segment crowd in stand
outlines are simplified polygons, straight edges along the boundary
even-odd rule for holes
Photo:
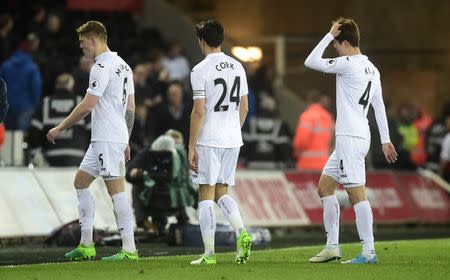
[[[53,160],[48,160],[49,149],[63,149],[58,155],[68,153],[72,156],[82,158],[82,153],[89,141],[89,122],[84,123],[77,129],[84,132],[69,133],[59,147],[46,145],[45,132],[60,117],[73,109],[79,99],[85,94],[89,78],[89,71],[95,61],[82,56],[78,44],[75,28],[88,19],[95,19],[103,22],[109,30],[108,42],[112,50],[117,52],[133,67],[136,99],[136,119],[130,143],[134,152],[140,150],[166,131],[172,129],[180,131],[185,139],[189,139],[189,118],[192,106],[189,78],[192,63],[183,54],[182,47],[176,42],[168,43],[156,29],[141,29],[129,13],[92,13],[68,11],[64,9],[52,10],[43,5],[35,4],[27,10],[13,8],[0,15],[0,75],[8,85],[9,112],[4,124],[7,130],[20,130],[27,134],[31,161],[43,154],[48,164],[55,165]],[[307,95],[308,108],[300,115],[295,133],[291,131],[288,126],[279,116],[277,97],[272,88],[270,68],[261,62],[246,64],[249,87],[249,116],[243,130],[245,144],[241,153],[241,166],[260,168],[297,168],[303,170],[321,170],[332,149],[334,121],[331,108],[332,98],[319,94]],[[391,139],[400,155],[398,164],[387,165],[383,157],[373,114],[369,114],[373,140],[368,165],[374,168],[392,168],[412,170],[418,167],[426,167],[442,174],[450,173],[442,170],[441,157],[445,135],[449,134],[450,104],[446,104],[440,117],[434,120],[415,103],[401,105],[396,115],[387,107]],[[76,138],[78,147],[67,146],[70,141]],[[61,165],[73,161],[62,161]]]

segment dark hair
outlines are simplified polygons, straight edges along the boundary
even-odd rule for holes
[[[351,46],[355,47],[359,47],[360,40],[360,36],[359,29],[357,25],[353,19],[340,17],[332,23],[338,22],[342,25],[338,29],[342,31],[341,32],[335,39],[341,44],[344,40],[350,43]]]
[[[203,21],[198,24],[195,29],[196,31],[197,36],[200,40],[204,40],[208,46],[213,47],[217,47],[221,45],[224,39],[224,29],[223,27],[218,21],[214,20],[206,20],[208,21]]]

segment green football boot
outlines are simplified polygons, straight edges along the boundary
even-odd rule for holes
[[[251,245],[252,243],[252,239],[245,229],[244,229],[237,240],[237,251],[235,259],[236,264],[245,264],[246,261],[248,261],[250,254]]]
[[[88,245],[88,246],[81,244],[78,247],[71,251],[65,254],[64,257],[65,259],[73,261],[90,260],[94,259],[96,255],[96,251],[94,245],[95,244]]]
[[[198,259],[190,262],[191,265],[212,265],[216,264],[216,257],[215,255],[207,256],[203,255]]]
[[[106,257],[102,257],[101,260],[106,261],[128,261],[128,260],[132,261],[136,261],[139,259],[137,250],[133,253],[127,252],[122,249],[121,250],[120,252],[111,256]]]

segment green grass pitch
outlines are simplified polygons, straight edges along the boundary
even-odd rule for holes
[[[376,243],[377,252],[380,262],[374,265],[345,265],[335,262],[324,264],[310,264],[306,261],[321,250],[321,246],[307,247],[298,247],[285,249],[253,251],[249,262],[244,265],[238,265],[233,263],[234,254],[230,253],[218,254],[217,259],[218,263],[214,266],[192,266],[188,263],[198,256],[183,256],[155,257],[142,259],[137,262],[108,263],[97,261],[74,263],[58,263],[0,267],[0,280],[15,279],[45,280],[56,279],[75,279],[79,280],[90,279],[102,280],[121,279],[159,279],[174,279],[178,280],[193,279],[197,280],[204,279],[235,280],[242,279],[246,280],[257,279],[314,279],[329,280],[371,279],[383,280],[390,279],[450,279],[450,239],[435,239],[433,240],[416,240],[381,242]],[[344,260],[356,255],[360,250],[360,244],[343,244],[342,248]]]

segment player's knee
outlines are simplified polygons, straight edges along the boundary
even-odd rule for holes
[[[319,186],[318,190],[317,191],[320,198],[324,197],[329,196],[334,194],[334,188],[332,188],[325,186]]]
[[[346,189],[349,199],[352,205],[354,205],[360,202],[367,200],[367,197],[364,191],[357,189],[359,190],[353,189],[355,190],[350,189]]]

